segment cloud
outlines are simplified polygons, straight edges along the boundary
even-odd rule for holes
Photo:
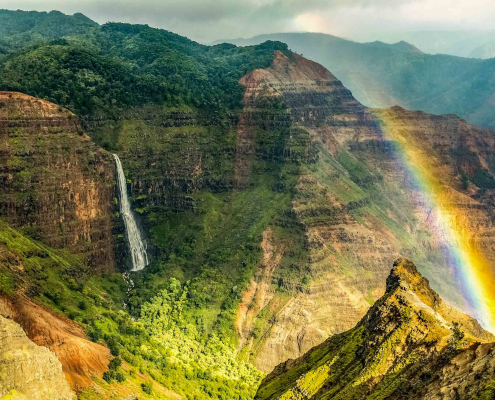
[[[479,24],[482,19],[486,25],[491,24],[495,16],[491,2],[484,0],[1,0],[0,8],[47,11],[54,9],[67,13],[81,12],[98,22],[117,21],[136,23],[146,23],[152,26],[167,29],[190,37],[196,40],[206,42],[221,38],[247,37],[264,33],[300,30],[319,31],[350,36],[377,32],[381,29],[414,29],[420,26],[437,27],[441,28]]]

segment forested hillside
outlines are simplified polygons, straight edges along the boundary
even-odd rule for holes
[[[77,24],[82,17],[78,16],[69,17],[55,12],[32,19],[34,26],[29,30],[21,24],[25,21],[24,13],[3,11],[1,15],[19,30],[26,29],[16,37],[10,28],[0,32],[0,39],[10,43],[15,36],[16,44],[0,61],[0,90],[14,90],[49,100],[68,108],[79,115],[117,113],[126,107],[139,106],[152,103],[168,107],[192,107],[217,111],[240,108],[243,91],[238,81],[246,73],[256,68],[264,68],[270,65],[274,49],[289,53],[285,44],[269,42],[262,45],[242,48],[227,44],[210,47],[199,44],[176,34],[142,25],[111,23],[100,26],[94,23]],[[51,30],[51,24],[57,23],[57,30]],[[76,20],[76,24],[71,24],[71,18]],[[70,26],[64,26],[67,19]]]
[[[0,10],[0,54],[4,54],[27,45],[38,45],[68,35],[86,34],[92,28],[98,27],[98,24],[82,14],[75,14],[71,16],[66,15],[58,11],[53,11],[49,13],[43,12],[34,12]]]

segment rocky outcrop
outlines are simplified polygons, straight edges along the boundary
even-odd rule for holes
[[[92,266],[95,273],[99,271],[113,271],[116,264],[112,231],[118,230],[120,222],[114,216],[115,181],[113,160],[109,154],[97,147],[81,129],[78,118],[74,114],[51,103],[22,94],[11,92],[0,92],[0,184],[2,188],[0,195],[0,215],[14,227],[23,229],[32,237],[54,248],[64,248],[84,257],[86,264]]]
[[[0,398],[5,399],[76,400],[76,395],[72,393],[63,373],[61,364],[54,353],[44,347],[36,345],[28,339],[25,333],[19,325],[10,320],[0,316]]]
[[[290,360],[276,367],[274,371],[265,378],[258,391],[256,399],[350,399],[467,399],[478,398],[485,389],[487,397],[494,389],[490,386],[494,377],[492,343],[486,343],[495,337],[483,330],[475,320],[445,305],[438,295],[431,288],[428,281],[419,274],[414,264],[404,259],[398,259],[387,280],[385,295],[375,303],[356,327],[347,332],[332,337],[297,360]]]
[[[110,353],[108,349],[102,345],[90,341],[82,329],[69,319],[59,314],[54,313],[43,307],[34,303],[27,297],[21,295],[12,300],[4,296],[0,297],[0,314],[9,318],[20,324],[28,336],[36,345],[46,347],[55,354],[62,365],[62,370],[65,375],[66,379],[74,390],[91,386],[93,376],[100,377],[108,368]]]

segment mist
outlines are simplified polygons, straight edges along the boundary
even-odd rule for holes
[[[146,24],[178,33],[200,42],[206,43],[221,39],[245,38],[265,33],[284,32],[321,32],[361,41],[379,40],[395,41],[411,33],[425,31],[487,31],[495,28],[495,9],[490,1],[476,0],[380,0],[376,1],[362,0],[189,0],[145,0],[139,1],[123,0],[2,0],[0,8],[45,11],[58,10],[68,14],[80,12],[100,23],[112,21]]]

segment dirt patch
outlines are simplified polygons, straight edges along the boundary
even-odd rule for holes
[[[258,314],[270,301],[273,297],[273,293],[270,292],[270,288],[273,272],[279,264],[283,256],[285,250],[285,246],[276,244],[273,238],[272,230],[269,226],[263,233],[263,239],[261,246],[263,253],[263,259],[256,275],[249,284],[248,288],[244,293],[236,316],[235,326],[240,338],[240,347],[242,348],[245,342],[248,338],[252,328],[252,323],[254,319]]]
[[[35,303],[20,293],[15,300],[0,296],[0,314],[13,320],[23,327],[31,340],[38,345],[47,347],[56,354],[62,364],[62,368],[68,382],[74,390],[92,385],[91,375],[100,377],[108,368],[110,353],[108,348],[92,342],[86,338],[83,330],[64,316],[58,315]]]

